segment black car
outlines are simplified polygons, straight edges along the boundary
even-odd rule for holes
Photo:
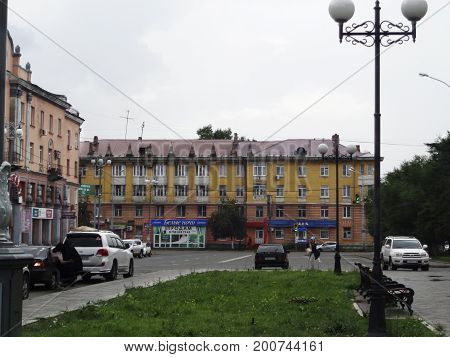
[[[280,267],[284,269],[289,269],[289,261],[287,255],[288,251],[285,250],[281,244],[264,244],[259,246],[256,252],[255,257],[255,269],[260,269],[263,267]]]
[[[22,247],[26,254],[31,254],[34,258],[32,263],[28,266],[30,273],[30,286],[32,287],[37,284],[43,284],[49,289],[53,290],[58,288],[60,284],[59,273],[53,261],[51,253],[51,247],[45,246],[27,246],[29,247]]]

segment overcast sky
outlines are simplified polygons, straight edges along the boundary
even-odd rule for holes
[[[196,138],[196,129],[209,123],[215,128],[228,128],[248,138],[278,140],[290,138],[330,138],[335,133],[340,134],[342,143],[361,143],[362,150],[373,152],[374,63],[356,71],[373,59],[374,49],[338,42],[338,27],[328,15],[328,0],[109,0],[9,0],[9,29],[15,43],[21,46],[23,67],[28,60],[32,67],[34,83],[50,91],[67,95],[69,101],[86,120],[82,128],[82,140],[90,140],[95,134],[102,138],[124,138],[126,110],[135,119],[129,122],[128,139],[140,136],[141,124],[145,121],[144,138]],[[450,83],[450,6],[447,0],[429,0],[429,12],[418,30],[417,42],[395,46],[382,55],[382,136],[383,174],[418,154],[425,154],[424,142],[432,142],[449,131],[450,88],[437,82],[419,77],[418,72],[426,72]],[[163,125],[56,46],[17,15],[24,18],[101,75],[159,119]],[[400,11],[401,0],[381,1],[383,19],[407,23]],[[355,0],[356,12],[353,21],[362,22],[373,18],[373,1]],[[355,72],[356,74],[280,131],[281,127],[306,109]]]

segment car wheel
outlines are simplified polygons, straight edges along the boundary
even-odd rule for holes
[[[46,283],[46,288],[50,290],[57,290],[60,284],[59,283],[59,279],[56,272],[54,272],[51,277],[51,280]]]
[[[23,295],[22,297],[24,301],[25,300],[28,299],[30,290],[30,278],[28,272],[27,274],[23,274],[23,285],[22,289]]]
[[[428,271],[429,269],[429,265],[423,265],[422,267],[421,265],[421,270],[424,271]]]
[[[123,277],[125,278],[129,278],[133,276],[134,274],[134,264],[133,260],[130,260],[128,273],[124,274]]]
[[[109,273],[105,275],[105,279],[108,281],[112,281],[117,279],[117,269],[118,271],[117,264],[117,263],[114,259],[113,265],[111,269],[110,273]]]
[[[389,258],[389,269],[392,270],[397,270],[397,266],[393,264],[392,260],[393,259]]]
[[[92,275],[89,273],[84,273],[83,272],[82,277],[83,282],[90,282]]]

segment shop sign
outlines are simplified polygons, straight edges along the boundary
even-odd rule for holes
[[[126,229],[127,227],[127,225],[125,224],[114,224],[116,225],[112,225],[111,228],[111,229],[118,230]]]
[[[68,211],[64,212],[63,210],[62,214],[62,218],[65,219],[75,219],[76,217],[76,213],[72,211]]]
[[[173,227],[178,226],[185,226],[202,227],[206,227],[207,225],[207,219],[195,219],[191,220],[185,219],[169,219],[167,220],[151,220],[151,225],[154,226],[169,226]]]
[[[32,219],[32,214],[31,209],[25,208],[22,212],[22,223],[23,221],[22,228],[22,232],[29,233],[31,233]]]
[[[35,219],[53,219],[53,209],[45,208],[41,208],[33,207],[32,210],[32,218]]]
[[[161,228],[161,233],[164,234],[196,234],[198,229],[194,226],[164,226],[162,227]]]

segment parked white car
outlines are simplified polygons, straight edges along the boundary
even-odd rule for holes
[[[129,248],[134,257],[137,257],[142,258],[147,255],[146,254],[146,248],[142,241],[138,239],[126,239],[122,242],[129,244],[130,248]]]
[[[75,248],[81,257],[83,266],[83,281],[89,281],[92,275],[100,275],[104,276],[106,280],[115,280],[118,274],[123,274],[124,279],[134,275],[134,263],[133,256],[128,247],[115,233],[108,231],[102,231],[91,229],[87,231],[72,231],[67,234],[65,240],[70,242]]]
[[[419,266],[424,271],[428,271],[430,258],[426,251],[427,245],[422,245],[419,240],[413,237],[391,236],[386,238],[381,249],[381,258],[384,270],[390,269],[395,270],[399,267],[411,268],[414,270],[418,270]]]
[[[326,242],[322,244],[317,246],[317,249],[322,252],[323,251],[330,251],[334,252],[336,249],[336,242]]]

